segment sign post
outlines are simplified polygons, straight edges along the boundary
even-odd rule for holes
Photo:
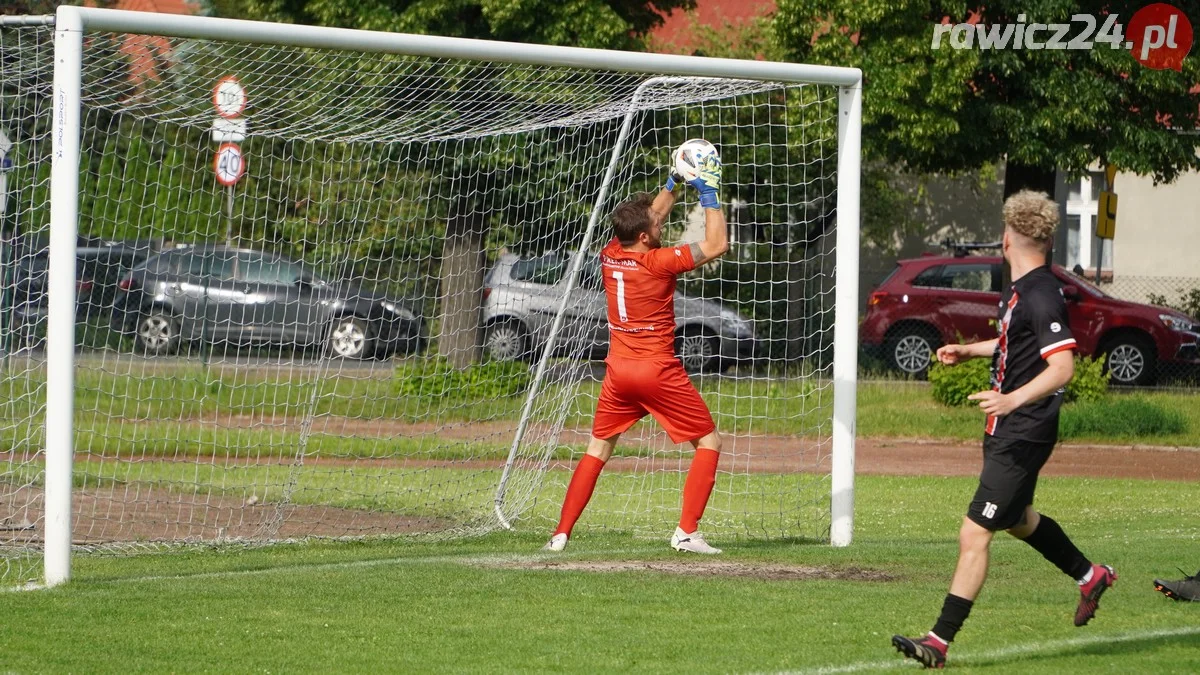
[[[226,225],[226,245],[233,246],[233,207],[235,186],[245,174],[245,161],[239,144],[245,140],[247,124],[242,116],[247,104],[246,91],[235,76],[226,76],[217,82],[213,90],[212,100],[217,117],[213,121],[212,140],[220,144],[214,158],[214,172],[218,183],[226,188],[224,210]]]
[[[1108,163],[1105,168],[1105,183],[1100,195],[1096,226],[1096,242],[1097,246],[1096,269],[1096,283],[1100,284],[1103,256],[1104,240],[1112,240],[1115,236],[1116,219],[1118,199],[1115,193],[1115,184],[1116,166]]]
[[[214,156],[213,167],[217,183],[224,187],[224,214],[226,226],[226,245],[232,247],[234,243],[233,216],[235,186],[245,174],[246,164],[240,145],[246,138],[246,120],[242,115],[247,105],[246,91],[235,76],[226,76],[217,82],[213,90],[212,100],[216,115],[212,128],[212,141],[219,144]],[[205,305],[205,317],[201,325],[201,344],[206,346],[207,306],[209,290],[207,286],[209,276],[205,275],[204,301]],[[205,368],[208,364],[208,348],[204,347],[201,352]]]
[[[233,227],[232,222],[233,210],[234,190],[237,183],[245,173],[245,164],[240,147],[233,143],[223,143],[216,152],[214,159],[214,170],[217,182],[225,187],[226,244],[233,246]]]

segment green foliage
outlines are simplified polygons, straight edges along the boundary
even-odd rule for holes
[[[1188,290],[1176,289],[1178,296],[1176,300],[1172,301],[1166,295],[1153,293],[1149,294],[1147,301],[1151,304],[1174,309],[1194,318],[1200,318],[1200,288],[1193,288]]]
[[[955,366],[945,366],[935,361],[927,372],[934,400],[951,407],[974,405],[967,397],[971,394],[990,389],[990,359],[977,358]],[[1104,358],[1075,357],[1075,375],[1065,388],[1065,402],[1091,402],[1103,399],[1108,391],[1108,376],[1104,369]]]
[[[430,356],[425,358],[408,360],[398,365],[395,372],[397,393],[401,396],[431,399],[486,400],[514,397],[525,392],[532,380],[529,365],[520,361],[486,361],[462,369],[454,368],[446,358],[438,356]]]
[[[632,49],[641,45],[643,37],[674,9],[695,7],[694,0],[573,0],[221,0],[217,5],[220,10],[246,18],[361,29],[582,47]]]
[[[1077,356],[1075,360],[1075,367],[1074,376],[1065,389],[1065,402],[1090,402],[1102,400],[1108,394],[1109,377],[1104,367],[1105,357],[1101,355],[1095,358]]]
[[[1006,158],[1010,162],[1049,169],[1060,168],[1081,175],[1099,159],[1115,163],[1121,169],[1169,182],[1186,170],[1200,169],[1197,136],[1176,133],[1174,129],[1195,129],[1200,123],[1200,94],[1192,87],[1200,78],[1200,58],[1185,58],[1181,72],[1148,69],[1138,64],[1128,50],[1098,44],[1091,50],[953,49],[944,38],[940,48],[932,49],[934,26],[947,17],[952,23],[966,22],[975,13],[985,25],[1016,23],[1018,14],[1026,14],[1028,23],[1071,23],[1071,14],[1084,13],[1099,17],[1112,13],[1125,21],[1146,3],[1142,0],[1088,0],[1072,3],[1055,0],[999,0],[985,4],[916,0],[875,3],[856,0],[779,0],[775,23],[776,36],[795,61],[862,68],[869,104],[863,107],[863,144],[866,155],[929,171],[958,171]],[[1200,25],[1200,6],[1190,2],[1182,7],[1193,25]],[[1079,34],[1081,24],[1076,23],[1072,37]],[[1170,127],[1161,121],[1169,115]]]
[[[692,111],[685,126],[686,135],[703,135],[723,149],[723,199],[741,206],[730,212],[731,224],[753,224],[749,237],[741,234],[726,258],[684,278],[682,288],[687,293],[717,298],[755,320],[764,361],[774,367],[802,362],[820,368],[828,367],[833,355],[829,339],[833,317],[827,305],[833,287],[824,267],[827,261],[812,252],[834,228],[834,174],[794,160],[809,153],[810,138],[836,138],[836,115],[830,115],[836,104],[827,88],[806,87],[741,97],[717,126]],[[897,183],[897,173],[892,166],[869,162],[862,167],[862,239],[882,249],[890,249],[897,238],[924,226],[907,216],[913,212],[914,196]],[[699,55],[726,58],[788,60],[765,18],[710,26],[693,17],[690,25]],[[644,139],[638,160],[649,166],[665,166],[671,139],[657,135]],[[674,112],[661,114],[653,126],[669,129],[679,124]],[[675,220],[668,224],[668,238],[675,237],[682,224]],[[782,177],[763,181],[765,166]],[[780,143],[780,130],[789,127],[785,143]],[[805,185],[804,197],[797,195],[797,185]],[[649,183],[636,189],[653,189]]]
[[[1076,404],[1064,407],[1060,416],[1059,435],[1064,439],[1082,437],[1130,440],[1183,433],[1187,428],[1186,418],[1177,410],[1167,409],[1144,398],[1131,396],[1109,398]]]
[[[974,405],[973,401],[968,400],[967,396],[990,388],[990,359],[976,358],[954,366],[946,366],[934,360],[928,371],[928,378],[934,400],[951,407]]]

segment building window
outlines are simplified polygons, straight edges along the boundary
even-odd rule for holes
[[[1102,172],[1091,172],[1078,180],[1068,184],[1068,196],[1066,206],[1066,268],[1072,268],[1078,264],[1089,270],[1095,270],[1097,251],[1099,251],[1102,270],[1112,271],[1112,240],[1096,240],[1096,225],[1098,214],[1100,193],[1103,186],[1104,177]]]
[[[1073,268],[1076,264],[1081,264],[1080,255],[1080,217],[1077,215],[1068,215],[1066,219],[1066,255],[1065,266],[1069,269]]]

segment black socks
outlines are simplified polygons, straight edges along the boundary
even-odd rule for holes
[[[974,602],[952,594],[947,594],[941,613],[931,632],[948,643],[954,640],[957,633],[968,616]]]
[[[1023,541],[1040,553],[1049,561],[1073,579],[1079,580],[1091,569],[1092,564],[1075,546],[1056,521],[1042,513],[1037,529]]]

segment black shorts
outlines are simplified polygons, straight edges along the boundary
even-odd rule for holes
[[[1051,442],[1036,442],[985,435],[983,443],[984,462],[977,490],[967,512],[968,518],[985,529],[996,531],[1008,529],[1020,523],[1026,507],[1032,504],[1040,470],[1049,458],[1055,444]]]

